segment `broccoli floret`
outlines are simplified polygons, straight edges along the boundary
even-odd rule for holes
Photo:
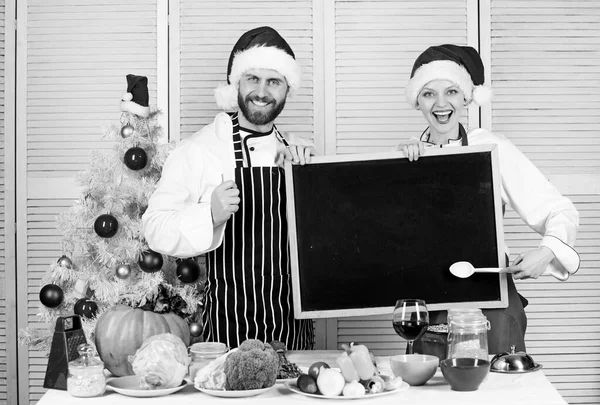
[[[256,339],[248,339],[244,341],[243,341],[238,348],[238,350],[243,351],[249,351],[253,349],[264,350],[266,345],[262,342]]]
[[[248,339],[241,344],[236,351],[232,353],[226,358],[224,371],[226,376],[226,390],[249,390],[269,387],[275,384],[276,379],[279,368],[279,357],[270,345],[264,343],[254,339]]]

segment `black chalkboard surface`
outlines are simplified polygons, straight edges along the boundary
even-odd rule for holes
[[[399,152],[371,155],[346,155],[326,157],[314,157],[311,163],[303,166],[286,164],[286,181],[295,318],[310,318],[386,314],[390,314],[397,299],[406,298],[420,298],[426,301],[430,310],[464,307],[490,308],[507,306],[506,274],[476,274],[467,279],[455,278],[448,270],[451,264],[458,261],[469,261],[476,267],[504,267],[504,248],[497,150],[492,144],[454,148],[430,149],[417,162],[410,162]]]

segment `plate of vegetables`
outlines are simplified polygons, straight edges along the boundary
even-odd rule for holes
[[[128,376],[113,378],[106,383],[108,389],[112,390],[122,395],[134,397],[155,397],[169,395],[182,389],[188,384],[184,379],[177,387],[150,389],[140,387],[140,380],[139,376],[132,375],[134,376]]]
[[[387,395],[400,393],[406,391],[410,386],[406,382],[402,381],[396,389],[386,390],[375,393],[366,392],[364,389],[360,395],[361,391],[351,392],[355,395],[326,395],[318,393],[310,393],[301,390],[295,382],[286,382],[285,385],[288,389],[295,393],[306,396],[315,398],[339,400],[358,399],[368,399]],[[353,383],[362,385],[362,384],[356,381]],[[353,384],[352,382],[347,385]]]
[[[205,389],[200,387],[196,387],[197,389],[206,394],[211,395],[216,397],[233,398],[239,398],[256,396],[262,394],[267,391],[274,387],[272,386],[270,387],[257,389],[245,390],[217,390]]]
[[[262,394],[275,386],[277,374],[280,367],[280,358],[274,349],[269,345],[255,339],[247,339],[235,348],[215,359],[197,372],[194,378],[194,387],[205,394],[219,397],[238,398],[249,397]]]
[[[295,382],[285,382],[286,387],[293,392],[303,395],[317,398],[338,399],[349,399],[370,398],[402,392],[409,388],[409,385],[400,378],[382,374],[378,370],[374,356],[365,345],[341,345],[344,350],[336,359],[336,363],[339,369],[330,367],[327,363],[320,361],[313,364],[308,368],[308,373],[300,375]]]

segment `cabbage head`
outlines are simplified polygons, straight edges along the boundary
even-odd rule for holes
[[[170,333],[164,333],[152,336],[145,340],[135,354],[129,358],[131,364],[135,375],[139,377],[140,388],[145,389],[162,389],[173,388],[179,386],[187,373],[190,361],[185,343],[177,336]]]

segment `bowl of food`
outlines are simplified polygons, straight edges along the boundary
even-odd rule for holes
[[[390,357],[390,364],[392,372],[396,377],[400,377],[407,383],[412,386],[418,386],[423,385],[433,377],[437,369],[439,361],[438,357],[432,355],[416,354],[405,354]]]
[[[473,391],[477,390],[488,374],[490,369],[490,362],[488,361],[476,358],[453,358],[440,361],[440,368],[445,379],[449,384],[452,390],[457,391]]]

